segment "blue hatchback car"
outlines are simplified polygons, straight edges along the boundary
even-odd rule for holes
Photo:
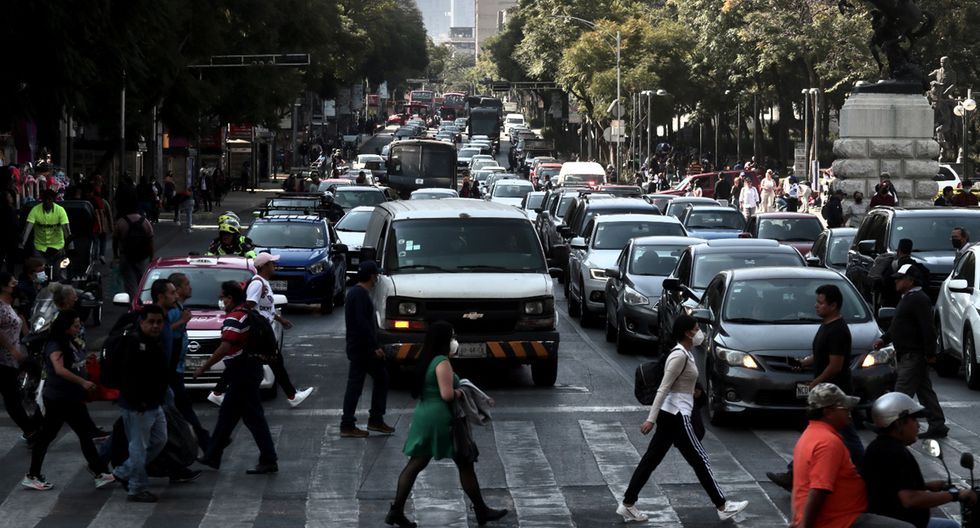
[[[310,215],[274,215],[255,219],[246,234],[255,244],[257,252],[268,252],[280,256],[275,273],[270,282],[274,292],[286,295],[291,303],[302,304],[320,304],[322,312],[329,313],[344,301],[346,278],[346,246],[341,243],[336,233],[324,217]]]

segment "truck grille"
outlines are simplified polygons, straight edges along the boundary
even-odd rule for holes
[[[447,300],[443,301],[426,301],[425,306],[426,321],[431,322],[444,320],[452,324],[456,332],[461,335],[472,334],[507,333],[514,331],[518,318],[520,306],[520,301],[510,300],[468,300],[464,301]]]

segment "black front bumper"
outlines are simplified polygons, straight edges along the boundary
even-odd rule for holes
[[[459,356],[459,360],[481,359],[526,364],[541,361],[549,361],[557,358],[560,339],[558,331],[537,332],[516,332],[504,335],[482,335],[476,334],[456,335],[462,350],[466,345],[484,343],[482,355]],[[389,361],[399,364],[413,364],[420,355],[426,333],[410,331],[400,332],[379,330],[378,339]]]

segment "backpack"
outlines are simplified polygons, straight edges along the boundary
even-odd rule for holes
[[[153,238],[147,230],[145,224],[146,220],[144,216],[140,215],[139,219],[135,221],[131,221],[128,215],[123,217],[128,226],[127,235],[123,238],[120,250],[129,261],[136,262],[143,261],[151,256],[153,247]]]
[[[643,405],[651,405],[655,398],[664,376],[666,362],[671,353],[667,353],[656,359],[643,363],[637,367],[635,371],[634,394],[639,403]],[[685,369],[686,367],[687,355],[685,354]]]
[[[248,339],[244,349],[245,354],[257,359],[263,363],[272,363],[278,360],[280,355],[278,341],[274,330],[270,322],[255,309],[246,310],[249,326]]]
[[[116,389],[121,388],[123,363],[129,341],[138,329],[138,312],[132,311],[122,315],[113,326],[103,344],[100,361],[100,375],[99,384],[105,387]]]

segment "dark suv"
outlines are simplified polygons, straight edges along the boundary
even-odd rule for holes
[[[913,243],[913,258],[927,267],[930,273],[929,282],[925,289],[935,301],[940,286],[952,269],[955,251],[950,242],[950,234],[953,228],[961,227],[974,234],[980,234],[980,210],[973,208],[944,208],[910,209],[887,207],[879,207],[870,210],[857,231],[848,253],[846,275],[877,311],[879,305],[875,282],[869,275],[875,260],[895,253],[899,240],[911,239]]]

